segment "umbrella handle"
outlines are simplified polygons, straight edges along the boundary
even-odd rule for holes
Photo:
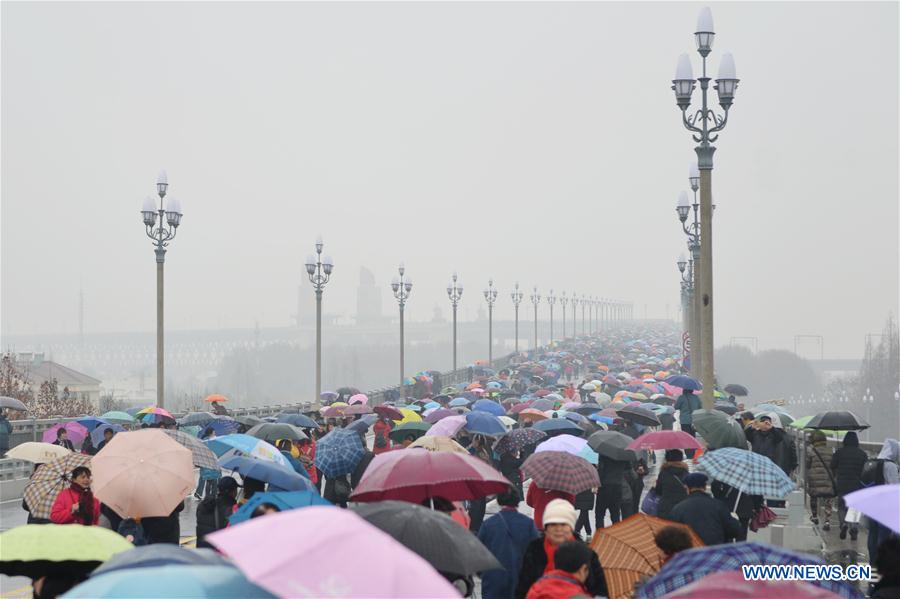
[[[739,492],[737,495],[733,510],[731,511],[735,513],[736,513],[736,509],[741,496],[742,491],[739,488]]]

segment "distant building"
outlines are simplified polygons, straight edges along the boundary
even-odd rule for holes
[[[28,378],[31,388],[36,396],[43,382],[56,379],[58,391],[61,393],[67,387],[71,395],[91,402],[91,405],[99,406],[100,394],[100,380],[50,360],[45,360],[43,352],[17,353],[17,366],[27,373]]]
[[[359,283],[357,295],[357,307],[356,324],[365,326],[377,324],[383,322],[385,318],[382,311],[382,287],[378,285],[373,273],[365,267],[360,267]]]

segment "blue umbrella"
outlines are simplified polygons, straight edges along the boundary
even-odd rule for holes
[[[141,568],[156,567],[168,565],[218,565],[232,567],[230,563],[219,553],[211,549],[200,548],[192,550],[168,543],[157,543],[137,547],[114,555],[91,573],[93,577],[115,571],[134,568]]]
[[[356,420],[345,427],[348,430],[356,431],[357,433],[361,432],[365,433],[377,421],[378,417],[376,414],[367,414]]]
[[[537,429],[549,434],[560,434],[564,433],[579,436],[583,435],[584,431],[573,422],[565,418],[550,418],[533,424],[533,428]]]
[[[596,422],[601,422],[607,424],[614,424],[614,418],[599,415],[599,413],[594,413],[587,417]]]
[[[479,411],[488,413],[498,417],[506,414],[506,410],[499,404],[493,401],[486,399],[480,399],[473,404],[472,409],[474,411]]]
[[[283,511],[316,505],[332,506],[332,503],[324,499],[315,492],[303,491],[293,492],[272,492],[256,493],[228,519],[231,525],[248,520],[254,511],[260,504],[267,503],[274,505]]]
[[[310,417],[302,414],[289,414],[283,413],[278,415],[276,422],[285,423],[302,428],[307,428],[318,429],[319,425]]]
[[[293,491],[306,490],[316,490],[313,484],[308,479],[301,476],[288,467],[255,458],[240,456],[235,456],[220,461],[220,466],[224,469],[230,470],[239,474],[243,477],[257,479],[274,485],[281,489]]]
[[[486,412],[478,412],[475,411],[465,414],[466,420],[465,430],[471,433],[492,436],[504,435],[507,431],[502,422],[495,416]]]
[[[96,447],[104,439],[104,430],[111,429],[115,433],[122,432],[126,429],[117,424],[103,424],[96,427],[90,434],[92,443]]]
[[[90,416],[75,420],[89,431],[93,431],[97,426],[105,424],[111,424],[110,422],[102,418]]]
[[[451,407],[464,407],[468,406],[471,402],[467,399],[462,397],[456,397],[450,401],[448,405]]]
[[[702,390],[702,384],[696,380],[686,375],[673,375],[666,378],[665,382],[673,386],[679,387],[686,390]]]
[[[250,596],[256,599],[276,598],[271,593],[249,581],[240,570],[231,566],[209,565],[168,565],[154,568],[139,568],[120,570],[94,577],[66,592],[65,596],[74,599],[116,598],[121,599],[145,599],[149,597],[190,597],[196,599],[245,599]]]
[[[437,402],[433,401],[427,403],[423,406],[425,410],[439,408],[442,406]]]
[[[293,457],[290,451],[281,450],[281,453],[289,463],[291,468],[298,474],[306,478],[309,478],[309,475],[306,469],[299,460]]]
[[[351,473],[363,457],[366,450],[358,433],[347,429],[334,429],[319,440],[316,447],[315,464],[327,477],[337,477]]]
[[[286,467],[290,465],[277,448],[266,442],[246,434],[232,434],[203,441],[217,457],[221,457],[229,451],[236,450],[243,454],[270,460]]]
[[[216,418],[201,428],[204,433],[207,429],[212,429],[217,436],[223,436],[235,433],[238,431],[241,425],[235,420],[227,418]]]
[[[582,424],[588,422],[587,418],[584,416],[575,412],[566,412],[564,416],[567,419],[577,424]]]

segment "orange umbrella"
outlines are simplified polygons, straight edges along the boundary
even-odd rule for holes
[[[690,527],[660,518],[639,513],[609,527],[598,529],[591,542],[592,549],[597,553],[605,575],[610,599],[630,597],[635,583],[643,577],[652,576],[662,567],[664,555],[654,542],[654,536],[662,528],[668,526],[676,526],[684,529],[688,532],[694,547],[704,546],[702,542]]]
[[[121,432],[115,435],[104,448],[92,458],[93,482],[92,486],[96,497],[124,518],[158,517],[168,516],[193,488],[195,483],[191,451],[174,440],[159,429],[144,429],[139,431]]]
[[[539,410],[532,408],[527,408],[519,412],[519,420],[529,420],[535,421],[547,419],[547,415]]]
[[[229,400],[224,395],[218,394],[214,394],[207,396],[204,400],[204,402],[210,402],[208,403],[219,402],[226,402]]]
[[[476,382],[469,384],[466,388],[467,392],[475,389],[481,389],[481,385],[477,382]]]

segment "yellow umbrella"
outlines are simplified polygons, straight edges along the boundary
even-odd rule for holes
[[[7,453],[7,457],[31,462],[37,464],[42,464],[47,463],[59,457],[62,457],[70,453],[69,450],[63,447],[49,443],[37,442],[25,442],[15,447]]]
[[[421,422],[422,420],[420,416],[412,410],[405,408],[396,408],[403,414],[403,418],[400,420],[394,420],[398,424],[402,424],[410,422]]]
[[[468,453],[468,451],[453,439],[445,436],[422,436],[411,444],[408,448],[423,448],[430,451],[439,451],[463,453]]]

